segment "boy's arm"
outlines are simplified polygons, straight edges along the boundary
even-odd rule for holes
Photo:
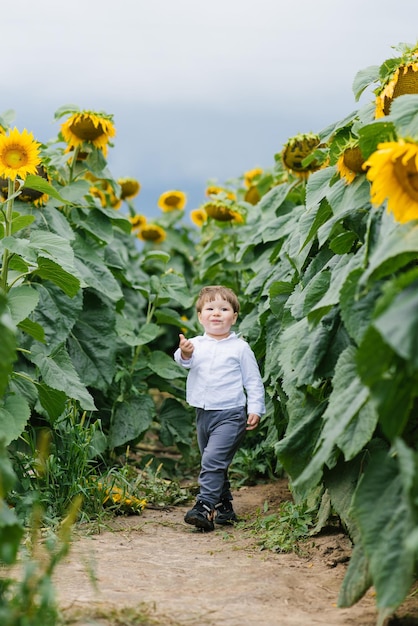
[[[192,364],[192,358],[194,350],[194,346],[191,340],[186,339],[181,333],[179,336],[180,338],[179,346],[176,350],[174,354],[174,358],[176,362],[186,368],[190,368]]]

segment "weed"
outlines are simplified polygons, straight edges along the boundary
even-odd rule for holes
[[[287,501],[281,503],[276,513],[268,514],[268,506],[267,501],[264,505],[263,511],[258,510],[255,519],[249,522],[244,520],[238,523],[238,528],[257,536],[257,542],[261,550],[270,550],[276,552],[285,553],[294,552],[299,555],[303,553],[301,544],[309,536],[309,529],[314,523],[314,514],[306,509],[305,505]]]

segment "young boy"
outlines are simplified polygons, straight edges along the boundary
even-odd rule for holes
[[[232,496],[228,479],[228,469],[237,450],[245,435],[246,430],[252,430],[258,426],[261,416],[265,411],[264,388],[255,356],[248,344],[230,330],[239,315],[239,300],[232,290],[223,286],[210,286],[202,289],[197,299],[196,308],[199,321],[205,331],[203,335],[187,339],[181,333],[179,345],[174,355],[175,361],[189,370],[186,391],[187,402],[196,409],[197,440],[201,454],[201,469],[199,477],[200,492],[193,508],[186,513],[184,521],[206,531],[214,531],[214,521],[220,525],[231,524],[237,520],[232,504]]]

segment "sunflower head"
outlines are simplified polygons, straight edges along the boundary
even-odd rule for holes
[[[169,212],[175,210],[183,210],[186,204],[187,197],[185,193],[181,191],[175,190],[171,190],[161,194],[158,200],[158,206],[165,212]]]
[[[7,134],[0,133],[0,176],[9,179],[14,180],[17,178],[24,180],[28,174],[36,174],[37,167],[40,163],[40,159],[39,152],[40,144],[34,140],[33,134],[24,129],[20,134],[16,127]]]
[[[90,144],[101,150],[106,157],[108,144],[111,137],[115,136],[116,130],[113,124],[113,117],[104,113],[100,113],[89,111],[80,111],[72,114],[61,126],[62,135],[67,144],[67,152],[73,150],[86,144]]]
[[[131,223],[133,232],[137,231],[137,230],[142,228],[146,225],[147,221],[146,217],[142,215],[138,214],[128,218]]]
[[[364,164],[368,169],[366,176],[371,183],[371,200],[374,205],[381,205],[386,199],[388,212],[392,212],[396,221],[404,223],[418,218],[418,144],[401,140],[395,142],[387,142],[379,144],[377,149]]]
[[[131,178],[121,178],[117,180],[117,181],[121,188],[121,192],[120,196],[122,200],[130,199],[136,196],[139,192],[141,187],[139,182],[135,179]]]
[[[166,238],[166,231],[160,226],[156,224],[146,224],[138,230],[137,237],[143,241],[148,242],[155,243],[159,243],[163,242]]]
[[[302,178],[306,178],[311,173],[321,168],[321,166],[316,159],[312,160],[306,165],[302,162],[309,157],[320,145],[320,140],[318,135],[310,133],[299,134],[289,139],[282,151],[282,157],[283,165],[291,172]]]
[[[206,223],[208,215],[207,214],[204,208],[197,208],[199,209],[195,209],[190,212],[190,217],[192,221],[196,226],[200,228]]]
[[[244,198],[245,201],[253,205],[257,205],[261,198],[260,193],[256,185],[251,185],[246,192]]]
[[[375,91],[376,96],[375,105],[375,117],[380,118],[389,114],[392,101],[397,97],[404,94],[418,94],[418,43],[413,45],[409,44],[399,44],[395,48],[399,54],[397,58],[388,59],[380,66],[379,71],[380,85]]]
[[[49,196],[41,191],[35,190],[28,187],[24,186],[21,193],[18,198],[20,201],[28,203],[33,203],[35,206],[40,207],[44,205],[48,200]],[[49,182],[49,177],[47,171],[43,165],[39,165],[36,169],[36,175],[43,178]]]
[[[200,207],[208,216],[218,221],[223,222],[237,222],[243,221],[241,216],[238,212],[234,210],[224,202],[216,200],[211,200]]]
[[[348,184],[352,183],[358,174],[364,174],[364,159],[358,146],[351,146],[353,147],[348,147],[343,151],[338,160],[336,166],[337,170],[340,175]]]
[[[211,185],[207,187],[205,191],[205,195],[209,197],[216,196],[222,196],[227,198],[230,200],[236,200],[236,196],[234,192],[215,185]]]
[[[263,169],[258,167],[247,171],[244,174],[244,184],[246,188],[249,188],[256,180],[260,178],[260,177],[263,173]]]

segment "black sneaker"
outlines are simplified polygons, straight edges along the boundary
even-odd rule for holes
[[[189,524],[193,525],[205,531],[214,531],[214,525],[213,521],[214,511],[212,507],[201,500],[198,500],[192,509],[187,512],[184,518],[184,521]]]
[[[231,525],[239,520],[238,519],[234,511],[231,500],[223,499],[215,508],[216,512],[215,523],[221,525]]]

